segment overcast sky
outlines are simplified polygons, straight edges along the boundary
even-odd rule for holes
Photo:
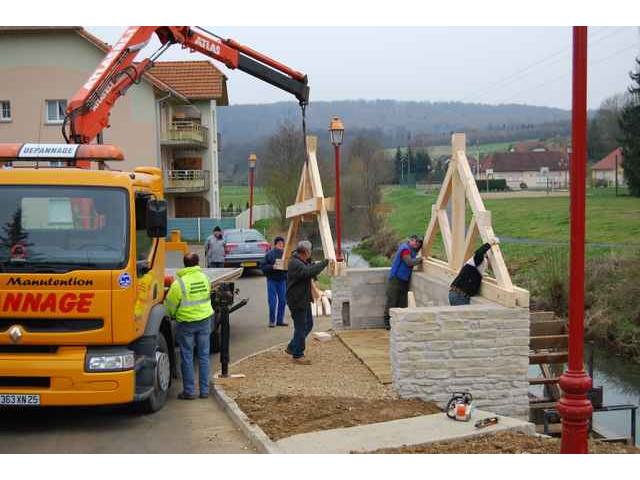
[[[569,109],[571,105],[571,29],[559,27],[476,27],[204,27],[223,37],[230,37],[309,75],[312,100],[383,99],[426,101],[460,101],[495,104],[506,103],[520,103]],[[604,98],[624,90],[629,84],[628,72],[634,67],[634,57],[640,55],[640,29],[636,27],[591,27],[589,38],[589,108],[596,108]],[[288,95],[242,72],[232,71],[216,63],[229,79],[230,104],[265,103],[293,99]],[[115,43],[125,27],[86,27],[90,31],[109,43]],[[160,60],[203,58],[173,45]],[[150,54],[160,44],[155,41],[144,52]]]

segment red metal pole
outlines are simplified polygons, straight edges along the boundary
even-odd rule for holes
[[[585,267],[585,210],[587,119],[587,27],[573,27],[573,75],[572,98],[572,135],[571,182],[570,188],[571,204],[569,295],[569,347],[568,370],[561,376],[559,384],[564,394],[556,407],[562,418],[562,430],[561,453],[588,453],[588,422],[592,415],[592,404],[587,398],[587,393],[592,385],[592,379],[585,373],[583,360],[584,350],[584,289]]]
[[[334,145],[335,157],[335,172],[336,186],[335,199],[336,221],[336,235],[337,239],[336,254],[336,258],[339,262],[343,260],[341,242],[341,207],[340,200],[341,196],[340,181],[340,144]]]
[[[254,187],[254,168],[250,166],[249,171],[250,194],[249,205],[249,228],[253,228],[253,209]]]

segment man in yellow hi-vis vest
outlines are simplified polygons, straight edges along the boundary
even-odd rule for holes
[[[183,377],[183,391],[178,395],[178,399],[189,400],[195,399],[195,374],[193,364],[193,357],[194,343],[197,347],[199,370],[199,388],[200,398],[207,398],[209,394],[209,340],[211,332],[211,319],[213,312],[210,297],[210,281],[200,268],[198,255],[194,253],[187,253],[183,259],[185,267],[177,272],[177,279],[173,282],[165,299],[164,304],[170,314],[177,321],[177,342],[180,348],[182,379]]]

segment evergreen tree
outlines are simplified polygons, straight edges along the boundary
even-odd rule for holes
[[[635,73],[629,73],[633,83],[629,88],[630,100],[627,105],[623,108],[620,121],[620,125],[622,133],[621,138],[621,142],[623,153],[623,157],[622,166],[624,170],[624,175],[628,185],[631,195],[640,197],[640,59],[636,59],[637,66]]]
[[[403,159],[403,155],[399,145],[396,150],[394,161],[394,183],[399,184],[402,176],[401,172]]]

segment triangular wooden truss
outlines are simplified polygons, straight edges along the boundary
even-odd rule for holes
[[[426,260],[423,264],[423,271],[450,281],[455,277],[466,260],[472,256],[479,236],[483,242],[490,242],[496,238],[492,227],[491,214],[485,208],[469,165],[466,155],[466,134],[457,133],[452,136],[452,157],[436,202],[432,207],[431,217],[426,230],[422,252]],[[480,294],[486,298],[509,307],[518,306],[529,307],[529,292],[513,285],[502,254],[499,245],[494,245],[488,254],[490,266],[495,278],[484,275]],[[440,231],[447,261],[443,262],[430,256],[438,231]],[[467,229],[466,218],[467,201],[472,213],[472,217]],[[451,223],[446,211],[451,202]]]
[[[303,165],[301,176],[294,205],[287,207],[286,212],[286,218],[290,220],[282,262],[277,263],[276,268],[286,269],[289,259],[296,245],[300,222],[317,220],[325,260],[330,259],[332,267],[328,270],[330,275],[343,275],[346,268],[344,262],[336,262],[336,255],[328,216],[328,212],[333,211],[335,207],[334,197],[325,198],[322,185],[317,160],[317,136],[307,136],[307,160]]]

